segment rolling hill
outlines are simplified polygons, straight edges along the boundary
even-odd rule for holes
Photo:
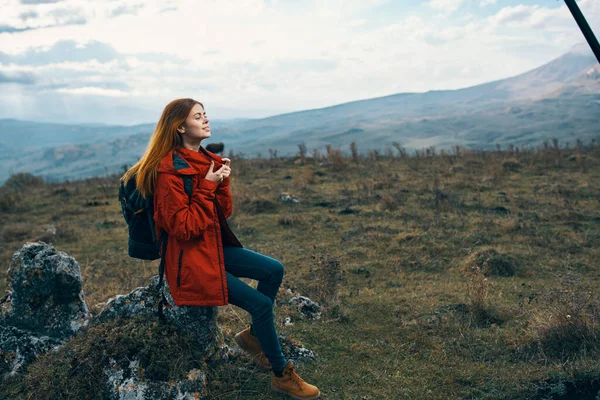
[[[383,148],[397,142],[409,150],[433,146],[439,149],[459,145],[475,148],[490,149],[498,145],[535,145],[555,137],[562,143],[579,139],[587,141],[600,133],[600,122],[597,117],[600,107],[600,67],[586,43],[574,47],[566,54],[538,68],[513,77],[457,90],[441,90],[422,93],[401,93],[383,97],[356,101],[319,109],[301,111],[264,118],[211,122],[213,135],[210,141],[224,141],[226,151],[241,152],[247,156],[265,155],[270,147],[281,155],[292,155],[298,153],[298,144],[304,143],[310,151],[330,144],[348,154],[350,142],[356,141],[359,152]],[[4,181],[12,173],[25,171],[53,180],[93,176],[116,171],[124,164],[130,165],[141,157],[155,124],[146,124],[129,127],[88,125],[36,124],[28,121],[0,120],[0,181]]]

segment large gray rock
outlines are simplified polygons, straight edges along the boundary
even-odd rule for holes
[[[214,362],[228,360],[231,351],[225,343],[222,330],[217,324],[218,307],[214,306],[201,307],[189,306],[176,306],[172,298],[168,284],[165,278],[162,289],[168,304],[163,307],[163,312],[168,323],[172,323],[184,332],[192,332],[200,345],[204,348],[207,362]],[[157,275],[150,278],[148,286],[139,287],[125,295],[118,295],[108,299],[103,308],[93,321],[92,325],[104,322],[117,317],[131,318],[144,315],[152,316],[158,319],[158,304],[160,297],[158,287],[159,277]]]
[[[194,369],[188,372],[186,379],[175,381],[170,383],[140,379],[138,372],[139,363],[134,356],[127,365],[111,361],[111,368],[104,368],[110,399],[119,400],[134,399],[138,400],[173,399],[204,399],[207,395],[208,366],[204,369]],[[212,363],[226,363],[232,367],[240,368],[235,362],[248,357],[242,350],[236,347],[230,347],[225,344],[223,332],[217,324],[218,307],[200,307],[176,306],[172,298],[167,281],[164,279],[162,290],[168,305],[163,310],[167,323],[172,323],[184,332],[192,332],[204,350],[204,365]],[[149,281],[149,285],[137,288],[125,295],[118,295],[107,300],[102,310],[90,324],[94,325],[119,317],[132,318],[138,316],[147,315],[158,319],[157,308],[160,292],[158,288],[159,276],[153,276]],[[283,351],[287,358],[301,362],[317,359],[316,354],[297,341],[280,334],[279,338]],[[307,299],[311,306],[319,306]]]
[[[5,379],[20,372],[22,367],[34,360],[41,354],[53,349],[57,349],[68,339],[76,335],[82,327],[88,325],[91,318],[82,289],[82,280],[78,263],[71,257],[42,242],[28,242],[14,253],[7,275],[8,287],[7,293],[0,300],[0,378]]]
[[[75,259],[47,244],[42,242],[28,242],[14,253],[10,266],[7,272],[8,292],[0,301],[0,324],[13,326],[31,332],[40,336],[48,336],[59,340],[63,340],[74,336],[81,328],[89,323],[91,317],[82,288],[83,283],[79,265]]]
[[[139,362],[134,356],[127,366],[110,359],[110,368],[104,369],[109,399],[114,400],[124,400],[129,399],[142,400],[169,399],[202,399],[207,397],[208,366],[204,369],[191,369],[185,379],[169,382],[154,381],[140,378],[138,373]],[[172,298],[167,281],[163,280],[162,292],[167,302],[163,312],[167,323],[172,323],[183,332],[192,332],[204,352],[204,365],[210,363],[231,362],[241,357],[241,351],[225,344],[223,332],[217,324],[218,307],[200,307],[176,306]],[[130,318],[146,315],[158,319],[158,303],[161,295],[158,288],[159,276],[152,276],[149,281],[149,285],[137,288],[125,295],[117,295],[107,300],[103,308],[90,325],[106,322],[117,317]]]

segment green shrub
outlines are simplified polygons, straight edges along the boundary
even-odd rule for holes
[[[520,162],[515,158],[510,158],[503,160],[502,165],[502,167],[507,171],[513,171],[515,172],[520,170],[522,166]]]
[[[487,249],[483,249],[473,253],[469,262],[474,262],[482,271],[485,276],[501,276],[506,277],[513,276],[522,270],[518,259],[508,254],[501,253],[492,248]]]
[[[241,207],[243,211],[253,214],[255,214],[273,211],[277,209],[277,204],[271,200],[265,199],[249,199],[242,202]]]
[[[563,279],[559,288],[543,289],[537,297],[532,300],[533,307],[524,338],[524,343],[521,349],[526,354],[532,353],[540,355],[542,359],[572,360],[576,354],[596,354],[596,357],[600,356],[600,299],[592,286],[581,278],[568,273]]]
[[[41,177],[35,176],[29,173],[19,173],[15,174],[12,174],[3,185],[8,188],[19,189],[26,187],[36,186],[40,185],[44,183],[44,179]]]
[[[14,190],[8,188],[0,188],[0,212],[11,212],[16,210],[21,196]]]

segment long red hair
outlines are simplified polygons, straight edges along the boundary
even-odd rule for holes
[[[183,143],[181,135],[177,130],[178,127],[185,126],[185,122],[189,113],[195,104],[199,104],[204,108],[203,104],[196,100],[189,98],[183,98],[172,101],[165,107],[154,131],[144,154],[120,179],[125,185],[135,174],[136,178],[136,186],[138,191],[142,196],[146,197],[153,194],[157,175],[157,169],[161,159],[174,149],[182,147]]]

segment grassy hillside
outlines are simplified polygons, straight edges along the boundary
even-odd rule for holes
[[[395,152],[386,157],[371,151],[368,157],[343,157],[334,150],[319,158],[231,159],[234,211],[228,222],[244,246],[283,261],[286,269],[283,286],[327,305],[327,313],[319,320],[302,320],[294,309],[285,304],[275,305],[277,331],[300,341],[321,359],[301,366],[301,376],[320,387],[325,399],[466,399],[595,398],[600,376],[600,284],[597,265],[600,258],[600,146],[550,147],[538,150],[472,152],[461,148],[438,155],[433,149],[409,157]],[[13,175],[0,190],[1,287],[5,287],[6,270],[13,252],[29,239],[45,239],[77,259],[81,266],[87,302],[95,313],[109,297],[142,286],[156,273],[158,262],[135,261],[127,256],[126,228],[116,199],[118,176],[49,184]],[[257,372],[250,376],[228,375],[211,387],[211,394],[221,399],[284,399],[269,391],[270,374]],[[233,346],[232,335],[245,327],[251,318],[242,310],[230,305],[220,308],[219,319]],[[299,203],[279,201],[282,191],[301,199]],[[294,325],[283,325],[289,315]],[[572,394],[577,390],[588,390],[588,394]]]
[[[296,155],[299,144],[318,150],[330,145],[339,146],[344,154],[349,155],[348,145],[354,141],[364,156],[369,150],[390,147],[396,142],[411,150],[432,146],[448,150],[457,145],[474,149],[492,150],[497,145],[542,145],[546,138],[557,137],[563,144],[576,137],[587,142],[598,134],[600,124],[597,116],[600,103],[600,67],[587,44],[583,43],[557,59],[520,75],[457,90],[434,90],[423,93],[400,93],[381,97],[348,102],[322,108],[297,111],[264,118],[211,121],[212,139],[224,143],[225,149],[250,157],[259,157],[271,151],[285,157]],[[131,165],[143,154],[154,127],[153,123],[129,126],[65,125],[0,119],[0,185],[12,174],[22,172],[42,176],[48,181],[85,178],[116,173],[124,164]],[[12,137],[16,131],[23,133],[22,139]]]

